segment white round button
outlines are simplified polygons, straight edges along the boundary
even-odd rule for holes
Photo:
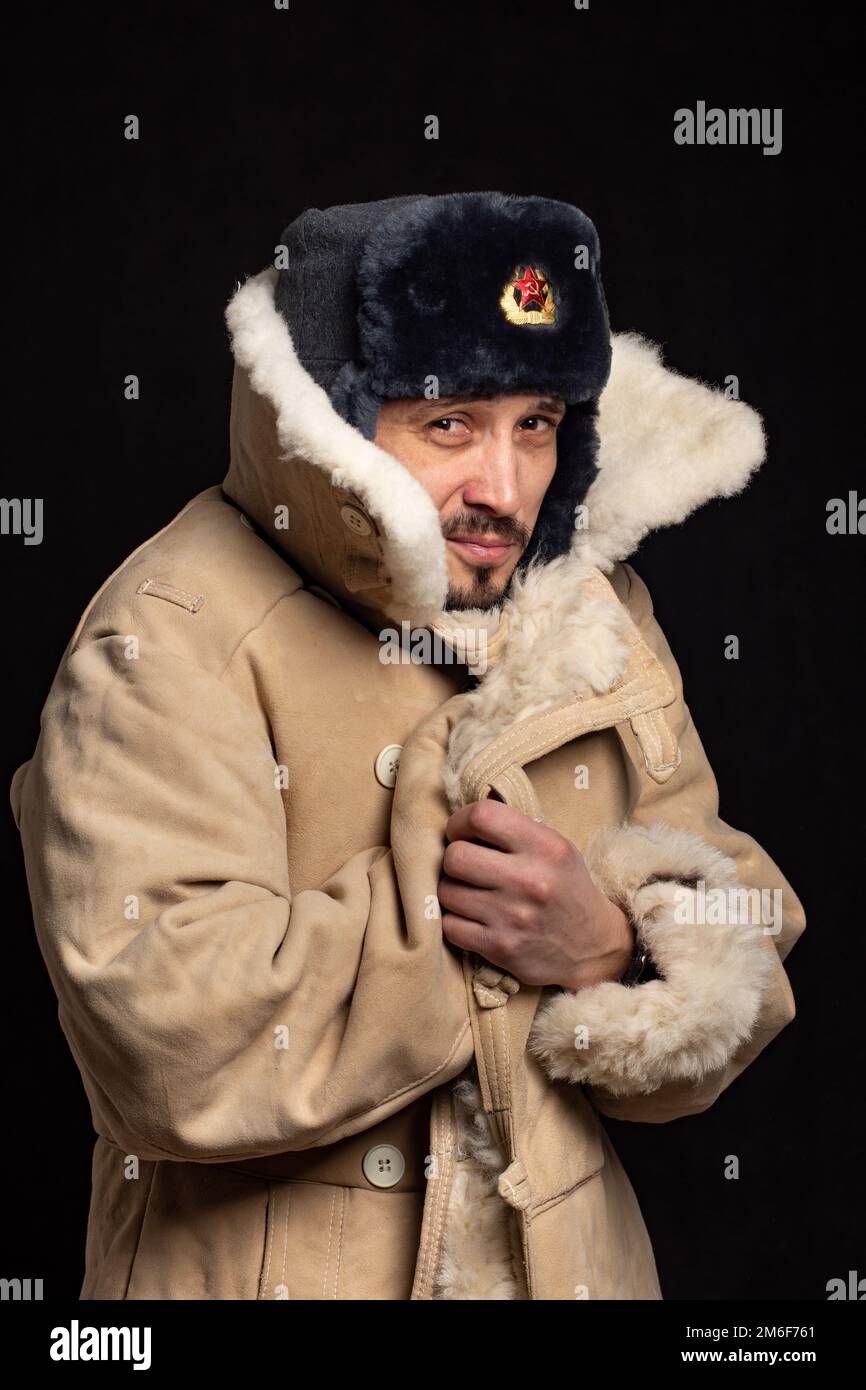
[[[383,748],[376,759],[375,768],[375,775],[380,784],[389,789],[393,788],[396,783],[402,745],[394,744]]]
[[[350,505],[346,505],[341,508],[340,514],[344,523],[349,530],[360,536],[370,535],[372,528],[369,521],[362,511]]]
[[[373,1186],[380,1188],[393,1187],[401,1178],[405,1170],[405,1161],[401,1152],[394,1145],[382,1144],[373,1147],[367,1151],[362,1162],[364,1175]]]

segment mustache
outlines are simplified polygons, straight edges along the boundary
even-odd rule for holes
[[[464,536],[495,534],[506,541],[518,544],[524,550],[531,536],[531,529],[515,518],[506,516],[496,518],[488,515],[463,510],[450,517],[442,527],[443,535],[446,539],[457,534]]]

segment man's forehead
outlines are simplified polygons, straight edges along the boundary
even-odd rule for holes
[[[407,400],[408,414],[413,417],[434,409],[439,410],[460,404],[481,403],[494,404],[515,398],[517,393],[489,395],[485,394],[481,395],[472,392],[439,397],[432,399],[422,398]],[[561,398],[539,396],[533,400],[530,408],[536,410],[545,410],[555,412],[565,412],[565,403]],[[520,398],[525,399],[531,398],[532,393],[520,393]]]

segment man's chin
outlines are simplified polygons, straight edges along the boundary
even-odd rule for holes
[[[507,595],[511,581],[511,576],[504,580],[493,567],[481,567],[474,571],[472,581],[449,585],[444,607],[446,611],[456,611],[476,609],[487,611],[499,605]]]

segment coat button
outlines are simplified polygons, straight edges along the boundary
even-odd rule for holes
[[[383,748],[376,759],[375,768],[375,775],[380,784],[389,789],[393,788],[396,784],[399,761],[402,745],[392,744]]]
[[[366,515],[359,509],[350,505],[344,505],[340,512],[341,518],[348,529],[359,536],[367,536],[371,533],[372,527]]]
[[[364,1156],[362,1163],[363,1172],[368,1181],[377,1188],[389,1188],[399,1182],[405,1171],[405,1161],[399,1149],[389,1144],[381,1144],[370,1148]]]

